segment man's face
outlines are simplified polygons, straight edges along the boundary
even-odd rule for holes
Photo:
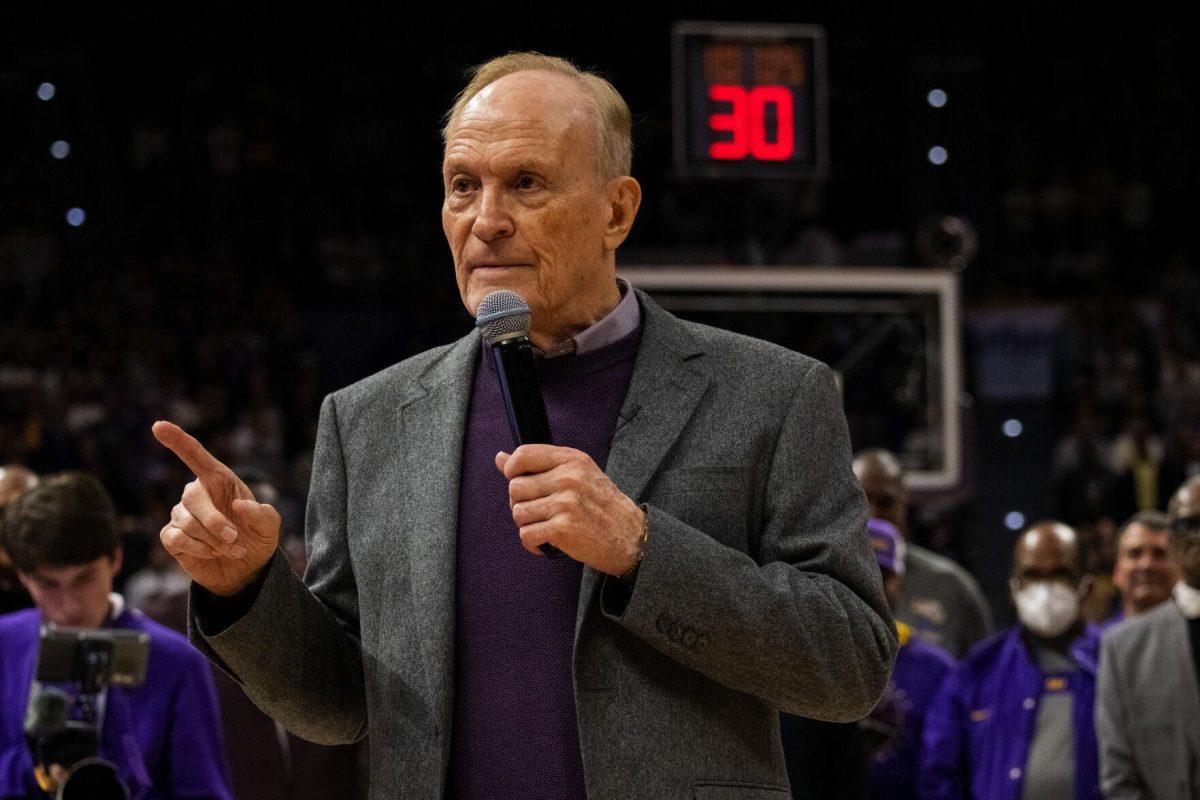
[[[1169,531],[1157,530],[1135,522],[1124,530],[1120,538],[1113,575],[1113,581],[1129,604],[1140,613],[1157,605],[1170,597],[1172,588],[1179,579],[1179,570],[1171,549]]]
[[[19,573],[19,577],[45,620],[60,626],[91,628],[100,627],[109,613],[109,594],[112,590],[114,577],[120,571],[122,555],[119,551],[111,556],[104,556],[83,564],[59,567],[40,567],[29,573]]]
[[[1188,485],[1178,491],[1171,503],[1172,544],[1184,579],[1191,587],[1200,588],[1200,485]]]
[[[530,306],[535,330],[558,331],[588,316],[586,310],[597,304],[597,298],[615,294],[611,241],[606,242],[606,225],[611,215],[608,184],[598,176],[595,146],[595,125],[582,90],[569,77],[537,71],[511,73],[489,85],[469,102],[448,134],[443,163],[444,195],[442,223],[453,257],[460,294],[468,311],[474,316],[482,299],[496,289],[509,289],[521,295]]]
[[[907,493],[902,483],[894,478],[882,475],[872,470],[866,470],[860,476],[860,482],[868,501],[871,517],[893,523],[902,533],[907,534]]]
[[[904,583],[903,577],[885,568],[881,568],[884,592],[889,606],[894,613],[899,607],[903,595]]]
[[[1021,537],[1014,554],[1013,582],[1015,590],[1034,582],[1045,581],[1059,582],[1073,590],[1080,590],[1083,580],[1078,550],[1073,537],[1058,534],[1053,525],[1032,529]]]

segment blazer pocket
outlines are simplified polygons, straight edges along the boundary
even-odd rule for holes
[[[790,790],[785,787],[776,785],[739,782],[706,782],[693,784],[693,800],[753,800],[757,798],[764,800],[790,800],[791,796]]]
[[[721,493],[742,491],[749,477],[750,467],[730,465],[728,466],[713,466],[681,467],[664,470],[656,476],[647,495],[648,498],[690,493]]]
[[[730,547],[745,551],[747,547],[746,535],[751,473],[750,468],[738,466],[705,466],[669,469],[662,472],[641,499],[687,525]]]

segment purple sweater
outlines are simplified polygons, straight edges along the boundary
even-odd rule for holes
[[[563,555],[554,559],[532,555],[522,548],[508,505],[507,482],[494,466],[494,454],[514,448],[489,351],[485,350],[475,375],[462,454],[456,576],[456,654],[454,722],[448,782],[449,796],[458,800],[584,800],[586,794],[576,716],[572,674],[574,632],[582,565]],[[585,451],[603,470],[633,369],[641,335],[636,332],[595,351],[538,361],[539,376],[555,444]]]

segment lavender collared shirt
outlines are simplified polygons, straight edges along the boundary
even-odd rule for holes
[[[616,280],[622,297],[617,306],[601,319],[576,335],[545,352],[535,349],[535,353],[547,358],[554,358],[572,354],[581,355],[594,351],[616,342],[637,330],[641,322],[641,311],[631,284],[622,277]]]

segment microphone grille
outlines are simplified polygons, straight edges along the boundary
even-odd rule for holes
[[[520,295],[510,290],[497,290],[487,295],[480,303],[476,319],[476,325],[487,343],[491,344],[508,335],[528,332],[531,320],[531,313],[529,307]]]
[[[24,724],[24,733],[34,738],[46,738],[56,732],[66,720],[70,710],[71,700],[64,692],[52,687],[46,687],[33,696],[27,709]]]

